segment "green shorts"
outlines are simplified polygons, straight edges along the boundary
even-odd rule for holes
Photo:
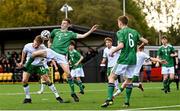
[[[49,69],[44,67],[45,66],[38,66],[30,65],[30,66],[27,71],[29,74],[35,74],[44,75],[49,73]]]
[[[139,76],[135,76],[135,74],[132,79],[132,82],[136,82],[134,83],[139,82]]]

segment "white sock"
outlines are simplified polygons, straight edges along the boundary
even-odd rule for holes
[[[121,90],[119,88],[113,95],[114,97],[118,96],[121,92]]]
[[[24,86],[25,98],[30,99],[31,97],[30,96],[29,89],[29,85],[25,87]]]
[[[41,86],[40,91],[43,92],[44,90],[45,84],[41,84]]]
[[[117,79],[114,83],[115,87],[116,90],[120,89],[119,88],[118,84],[119,86],[119,83]]]
[[[133,83],[133,87],[139,87],[139,83]]]
[[[53,83],[50,87],[49,85],[49,87],[54,94],[56,98],[60,96],[59,95]]]

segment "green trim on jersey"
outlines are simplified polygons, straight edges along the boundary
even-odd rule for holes
[[[67,54],[68,50],[68,48],[72,39],[76,39],[77,37],[77,33],[75,33],[71,31],[62,32],[60,29],[54,29],[51,33],[51,37],[53,40],[51,47],[51,49],[60,54]]]
[[[74,49],[75,50],[69,51],[69,61],[70,59],[72,69],[81,68],[82,66],[81,62],[78,66],[75,66],[75,64],[80,60],[81,56],[81,55],[78,51]]]
[[[35,74],[44,75],[49,73],[49,69],[44,67],[45,66],[40,66],[30,65],[27,71],[29,74]]]
[[[118,31],[117,34],[118,42],[121,43],[121,41],[124,45],[124,48],[122,49],[119,57],[117,63],[120,64],[131,65],[135,65],[136,63],[136,59],[137,45],[138,41],[139,43],[140,34],[135,30],[128,27],[127,27],[125,28],[124,28]]]
[[[165,60],[169,63],[165,64],[162,64],[162,66],[169,67],[174,67],[174,58],[170,56],[171,54],[175,52],[175,50],[173,46],[169,44],[165,47],[163,45],[158,49],[158,53],[156,54],[163,60]]]

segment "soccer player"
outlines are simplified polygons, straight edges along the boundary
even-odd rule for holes
[[[121,53],[118,59],[117,63],[113,68],[111,73],[109,77],[108,90],[108,97],[106,101],[100,106],[102,107],[106,107],[112,104],[113,104],[113,100],[112,100],[114,88],[114,83],[117,78],[117,75],[122,75],[123,73],[126,78],[121,87],[120,89],[121,93],[127,85],[131,83],[136,63],[136,56],[137,44],[140,40],[141,41],[144,43],[148,43],[149,42],[145,39],[141,37],[141,39],[139,33],[135,30],[127,26],[128,24],[128,18],[125,16],[120,16],[118,19],[118,27],[122,29],[117,32],[118,44],[118,46],[112,50],[111,49],[110,55],[114,55],[113,54],[121,49]]]
[[[116,47],[114,46],[112,46],[112,39],[108,37],[104,39],[104,40],[106,47],[103,52],[103,58],[101,62],[101,66],[105,66],[107,60],[107,76],[108,78],[110,74],[113,67],[116,63],[119,56],[119,54],[120,52],[113,53],[115,54],[112,56],[109,55],[110,51]],[[118,83],[119,85],[118,79],[117,79],[114,84],[115,84],[115,89],[118,90],[119,90],[119,88]]]
[[[33,62],[35,57],[45,57],[54,58],[59,65],[61,65],[62,68],[67,75],[67,81],[71,89],[71,95],[73,98],[75,102],[79,102],[79,98],[78,97],[74,91],[74,84],[72,78],[70,74],[70,70],[67,58],[66,56],[68,51],[68,48],[72,39],[78,39],[87,37],[89,35],[97,29],[98,25],[94,25],[89,31],[83,34],[79,34],[75,33],[72,31],[68,31],[68,29],[71,25],[71,23],[70,19],[63,19],[61,24],[61,28],[59,29],[54,29],[51,33],[51,39],[50,41],[51,45],[51,49],[44,50],[40,50],[33,53],[32,56],[26,64],[25,63],[24,70],[26,70],[29,66],[32,62]]]
[[[142,44],[138,47],[136,57],[137,55],[137,61],[135,69],[133,74],[134,74],[132,81],[133,83],[128,85],[126,88],[126,96],[125,100],[124,107],[129,107],[130,103],[129,105],[130,101],[130,97],[132,92],[132,88],[131,86],[140,88],[143,92],[143,90],[142,83],[139,81],[140,77],[139,79],[140,74],[140,70],[143,65],[143,64],[145,60],[148,61],[150,60],[155,62],[159,62],[163,64],[166,64],[167,62],[163,60],[159,60],[161,59],[151,57],[144,52],[143,53],[144,48],[144,44]],[[121,92],[117,90],[115,94],[114,92],[114,96],[113,94],[114,97],[120,94]]]
[[[28,82],[30,75],[31,74],[40,74],[44,81],[46,81],[46,83],[54,94],[56,98],[56,100],[60,102],[61,103],[63,103],[63,100],[59,95],[54,85],[50,80],[48,76],[48,67],[46,63],[46,60],[43,58],[37,57],[39,58],[35,58],[35,59],[30,65],[27,69],[27,70],[23,72],[23,77],[22,81],[25,93],[25,95],[26,95],[24,100],[23,103],[31,103],[32,100],[31,99],[29,91],[29,87]],[[25,59],[26,56],[26,62],[27,62],[33,52],[38,50],[45,49],[46,49],[46,48],[43,43],[43,41],[40,35],[39,35],[37,36],[36,36],[33,42],[34,43],[29,43],[24,46],[22,53],[21,61],[18,65],[18,67],[22,67],[23,63],[23,62]]]
[[[71,75],[73,79],[75,84],[79,86],[80,90],[80,94],[84,94],[84,85],[82,84],[81,77],[84,77],[84,72],[83,70],[81,61],[83,60],[83,56],[75,49],[75,43],[73,42],[72,41],[69,47],[69,53],[68,57],[69,55],[69,60],[71,68]]]
[[[170,85],[171,83],[174,79],[174,60],[173,58],[178,55],[177,54],[175,51],[174,47],[168,43],[168,40],[166,35],[163,35],[161,39],[162,45],[158,50],[157,57],[158,58],[160,58],[165,60],[169,63],[165,64],[164,65],[163,63],[161,72],[163,76],[163,81],[164,91],[165,93],[170,92]],[[158,68],[159,64],[158,61],[156,65]],[[169,80],[168,78],[169,75]]]
[[[42,77],[40,80],[41,85],[40,83],[40,90],[36,92],[38,93],[36,94],[43,94],[45,86],[46,84],[47,86],[46,81],[42,80],[44,79]],[[55,68],[54,68],[56,72],[58,70],[58,66],[57,66],[55,61],[54,60],[50,60],[50,61]],[[50,74],[50,71],[48,71],[48,74]],[[48,65],[47,68],[49,69]],[[46,61],[45,63],[47,63]],[[48,60],[48,62],[49,62],[49,61]]]

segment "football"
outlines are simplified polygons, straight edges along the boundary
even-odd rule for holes
[[[41,36],[44,40],[48,40],[50,36],[50,31],[46,30],[44,30],[41,32]]]

